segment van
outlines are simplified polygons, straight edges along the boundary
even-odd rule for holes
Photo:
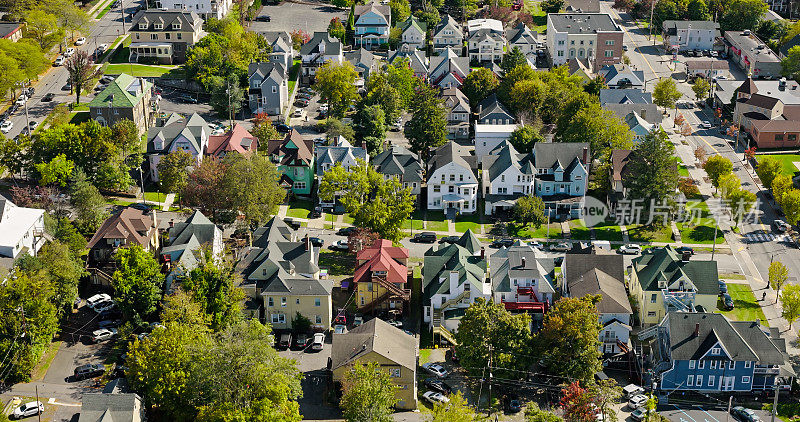
[[[631,398],[637,395],[644,393],[645,389],[640,386],[633,384],[628,384],[623,388],[623,392],[626,398]]]
[[[283,333],[285,334],[281,334],[279,339],[278,348],[283,349],[288,349],[291,345],[292,336],[288,333]]]
[[[435,243],[437,239],[436,234],[432,232],[423,232],[415,235],[411,240],[416,243]]]

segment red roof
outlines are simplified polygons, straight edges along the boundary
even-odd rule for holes
[[[235,151],[243,154],[247,154],[251,151],[257,150],[258,146],[258,142],[257,138],[248,132],[241,124],[237,123],[232,130],[222,135],[218,135],[210,136],[206,155],[219,156],[231,151]]]
[[[378,239],[371,247],[360,251],[357,255],[357,261],[364,263],[356,269],[354,276],[354,283],[371,281],[371,273],[374,271],[385,271],[387,274],[387,281],[391,283],[406,283],[407,279],[407,266],[398,260],[406,260],[409,256],[408,249],[405,248],[392,246],[392,242],[384,239]]]

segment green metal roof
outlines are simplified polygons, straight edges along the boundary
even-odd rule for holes
[[[670,284],[683,278],[691,281],[695,286],[699,294],[717,294],[719,290],[719,281],[717,265],[717,261],[704,261],[696,260],[682,261],[682,256],[671,245],[663,248],[654,248],[646,250],[640,257],[635,258],[632,262],[633,267],[637,274],[640,285],[644,291],[659,291],[658,282],[662,279]]]
[[[143,79],[135,77],[122,73],[89,103],[90,107],[109,107],[109,99],[111,99],[111,106],[116,107],[133,107],[140,102],[146,91],[151,89],[152,84]],[[142,90],[139,86],[140,81],[144,85]]]

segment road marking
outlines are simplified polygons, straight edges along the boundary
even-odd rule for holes
[[[63,403],[57,402],[55,398],[50,398],[47,403],[49,404],[61,406],[72,407],[81,407],[81,403],[73,404],[75,403]]]
[[[673,405],[675,408],[691,420],[691,421],[696,422],[698,422],[693,418],[687,413],[682,409],[676,405]],[[683,418],[680,419],[683,421]]]
[[[697,408],[706,414],[712,419],[716,422],[719,422],[719,420],[714,417],[710,414],[704,409],[701,407],[696,405]],[[708,422],[707,418],[706,421]]]

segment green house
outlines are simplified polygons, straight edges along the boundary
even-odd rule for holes
[[[281,175],[280,184],[291,194],[303,196],[310,196],[312,191],[314,176],[314,145],[312,140],[304,140],[297,131],[293,130],[282,139],[268,141],[267,155],[276,166]]]

